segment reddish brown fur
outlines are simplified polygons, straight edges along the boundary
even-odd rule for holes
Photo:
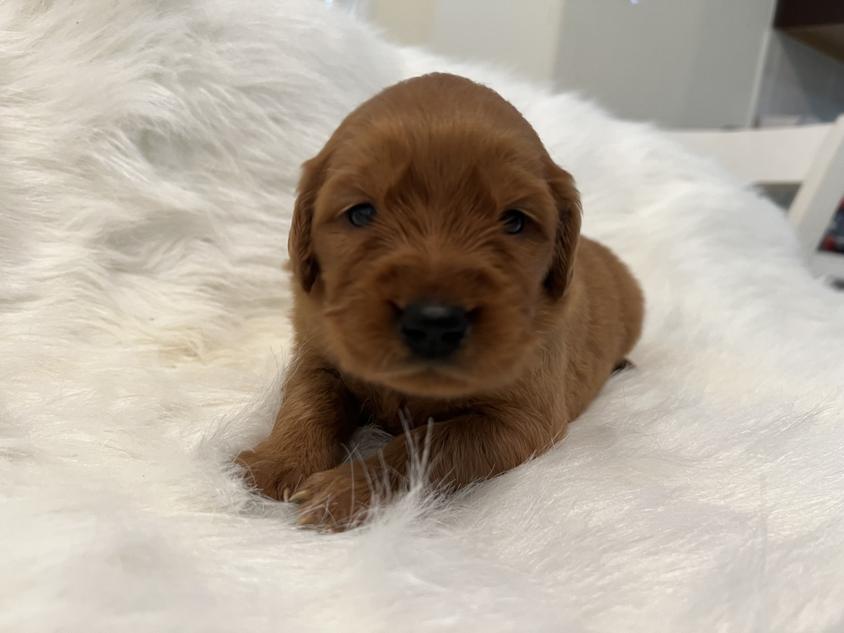
[[[296,359],[287,376],[284,401],[270,437],[239,457],[265,495],[300,502],[300,523],[342,528],[359,521],[370,504],[372,480],[396,489],[405,482],[409,464],[409,442],[430,447],[429,479],[438,486],[457,487],[499,474],[545,450],[565,434],[567,424],[582,412],[639,338],[644,302],[638,285],[625,266],[605,247],[580,235],[580,201],[571,176],[553,163],[535,132],[512,105],[490,89],[453,75],[433,74],[402,82],[380,93],[350,114],[318,155],[304,165],[289,244],[295,291]],[[395,328],[395,310],[425,296],[475,309],[471,333],[456,357],[449,363],[423,363],[409,358]],[[344,464],[341,446],[361,420],[373,420],[396,432],[403,409],[417,422],[436,421],[395,437],[376,458]],[[523,234],[509,235],[502,230],[500,214],[511,207],[525,211],[532,219]],[[363,201],[378,209],[372,226],[352,227],[343,211]]]

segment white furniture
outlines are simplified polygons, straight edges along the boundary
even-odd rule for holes
[[[695,151],[712,156],[735,175],[749,184],[770,185],[795,185],[799,188],[788,212],[813,270],[818,273],[844,279],[844,255],[818,251],[818,246],[844,196],[844,114],[835,123],[783,128],[774,128],[731,131],[685,131],[673,133],[674,138]]]

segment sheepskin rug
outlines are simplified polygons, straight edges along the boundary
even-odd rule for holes
[[[647,126],[617,121],[577,96],[557,95],[483,68],[454,65],[385,43],[368,28],[314,0],[6,0],[0,4],[0,631],[222,631],[519,631],[753,631],[844,631],[844,297],[809,276],[788,223],[777,208]],[[289,340],[287,281],[282,270],[298,165],[318,149],[345,113],[385,84],[432,69],[456,70],[495,86],[532,120],[558,162],[574,173],[584,194],[585,232],[616,248],[641,279],[649,302],[646,331],[632,358],[639,367],[613,379],[563,443],[534,461],[452,499],[436,501],[417,488],[366,528],[333,536],[297,530],[290,507],[251,496],[229,460],[268,431],[276,409]]]

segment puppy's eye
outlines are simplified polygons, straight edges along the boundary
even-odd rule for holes
[[[501,218],[501,221],[504,227],[505,232],[509,234],[517,234],[522,232],[527,222],[527,217],[522,211],[515,209],[505,211]]]
[[[352,206],[345,212],[348,219],[351,224],[357,227],[364,227],[371,223],[376,213],[375,207],[368,203],[363,203]]]

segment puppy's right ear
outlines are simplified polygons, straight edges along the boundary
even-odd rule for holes
[[[306,292],[310,291],[319,274],[319,264],[314,253],[312,243],[312,229],[315,203],[319,190],[325,180],[325,159],[322,154],[304,163],[298,189],[288,241],[288,249],[291,268],[295,278]]]

